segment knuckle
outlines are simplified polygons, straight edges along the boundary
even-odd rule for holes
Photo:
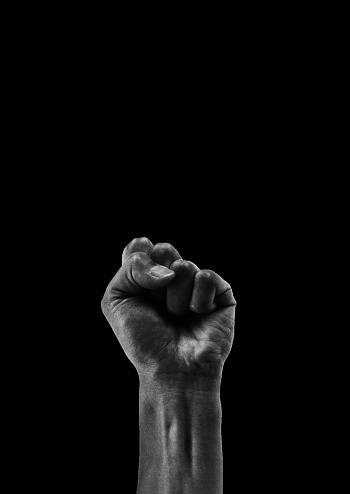
[[[181,259],[176,259],[170,266],[170,268],[175,271],[184,275],[188,275],[193,274],[197,271],[198,271],[198,267],[193,263],[190,261],[185,260]]]
[[[182,264],[183,268],[189,271],[192,269],[193,265],[194,264],[189,261],[185,260],[178,260],[181,261],[181,266]]]
[[[166,252],[171,251],[175,248],[169,243],[157,243],[154,248],[156,250],[159,252]]]
[[[193,264],[189,261],[184,260],[180,259],[176,260],[174,263],[175,265],[175,262],[177,266],[181,267],[181,269],[189,271],[191,269],[192,265]]]
[[[200,279],[206,282],[209,282],[214,281],[216,274],[212,270],[206,269],[202,269],[204,270],[198,271],[200,272],[196,275],[200,277]]]
[[[157,243],[152,248],[149,253],[150,257],[156,262],[167,265],[177,259],[180,259],[181,257],[177,250],[169,243]]]
[[[140,243],[142,243],[146,244],[150,243],[150,240],[146,237],[142,236],[144,237],[136,237],[134,240]]]
[[[151,243],[149,239],[146,237],[136,237],[128,244],[128,248],[129,247],[137,245],[148,245]]]
[[[199,271],[199,269],[197,265],[190,261],[185,260],[184,263],[184,268],[189,274],[194,275]]]
[[[153,244],[152,243],[147,237],[137,237],[132,240],[124,249],[122,255],[122,263],[124,263],[132,253],[137,252],[149,252],[151,249]]]
[[[182,271],[183,269],[183,263],[182,259],[177,259],[171,263],[170,268],[173,270],[178,271]]]
[[[129,257],[128,261],[134,264],[137,263],[142,262],[143,258],[145,254],[141,252],[133,252]]]

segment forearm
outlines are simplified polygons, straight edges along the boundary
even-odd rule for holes
[[[195,392],[184,387],[170,389],[147,379],[141,379],[140,388],[140,456],[138,494],[222,494],[222,455],[221,432],[221,408],[219,390]]]

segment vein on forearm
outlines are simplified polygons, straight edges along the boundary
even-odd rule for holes
[[[193,432],[192,427],[192,419],[187,399],[183,399],[174,403],[171,400],[167,402],[166,397],[162,397],[159,402],[159,411],[161,418],[160,428],[159,432],[162,438],[162,456],[173,463],[183,462],[191,469],[192,458],[194,453],[192,448],[193,444],[192,436]]]
[[[219,396],[203,393],[196,396],[184,392],[174,393],[159,393],[149,389],[140,389],[140,440],[141,452],[140,459],[141,475],[157,481],[163,490],[158,492],[178,492],[170,490],[176,485],[182,485],[185,492],[198,492],[192,489],[198,482],[202,483],[209,476],[218,475],[222,466],[221,439],[221,410]]]

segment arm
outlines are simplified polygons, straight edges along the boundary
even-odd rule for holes
[[[108,286],[102,301],[102,309],[126,354],[137,370],[140,380],[140,454],[138,494],[222,494],[222,473],[221,422],[220,387],[223,366],[232,346],[235,308],[235,302],[230,285],[214,272],[206,269],[201,271],[193,262],[183,260],[177,250],[171,244],[154,244],[144,237],[135,239],[124,249],[121,267]]]
[[[138,494],[222,494],[222,473],[221,416],[221,408],[219,392],[194,392],[185,388],[170,390],[161,386],[152,379],[142,379],[140,385],[140,454]]]

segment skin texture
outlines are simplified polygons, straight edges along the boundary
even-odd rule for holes
[[[136,368],[140,379],[140,456],[138,494],[220,494],[222,490],[222,466],[220,384],[223,366],[232,346],[235,309],[236,304],[229,284],[213,271],[199,268],[192,262],[183,260],[178,252],[172,245],[164,243],[153,244],[149,239],[143,237],[132,240],[123,250],[121,267],[108,286],[102,301],[102,310],[116,335],[127,356]]]

